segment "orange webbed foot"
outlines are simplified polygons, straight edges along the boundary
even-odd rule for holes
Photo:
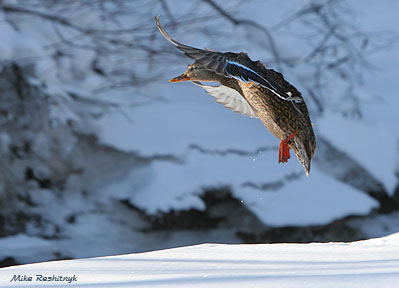
[[[297,133],[297,131],[296,131],[292,134],[286,139],[280,142],[279,149],[279,157],[278,162],[281,163],[287,163],[290,158],[290,155],[288,143]]]

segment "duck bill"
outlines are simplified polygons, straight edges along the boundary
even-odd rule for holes
[[[181,75],[173,78],[168,81],[172,83],[177,82],[187,81],[191,80],[189,76],[188,76],[186,72]]]

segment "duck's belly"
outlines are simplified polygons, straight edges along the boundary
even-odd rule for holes
[[[250,83],[240,83],[241,88],[246,99],[262,122],[271,133],[276,137],[281,140],[285,139],[297,130],[297,121],[293,116],[290,107],[287,105],[292,105],[290,102],[283,100],[270,92],[266,89],[261,90],[256,84]]]

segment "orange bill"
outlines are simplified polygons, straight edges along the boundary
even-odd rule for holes
[[[189,81],[190,79],[189,75],[188,77],[186,73],[186,72],[181,75],[173,78],[168,81],[171,82],[176,82]]]

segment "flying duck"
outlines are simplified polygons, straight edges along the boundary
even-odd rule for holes
[[[315,150],[316,144],[315,136],[310,119],[307,107],[301,93],[293,86],[285,80],[282,74],[268,68],[259,61],[252,61],[246,53],[219,52],[207,49],[200,49],[185,45],[172,39],[160,24],[159,17],[155,17],[160,33],[187,56],[194,59],[194,63],[189,66],[185,73],[168,81],[173,82],[190,81],[204,89],[220,103],[234,111],[253,118],[259,118],[269,131],[280,140],[278,159],[278,163],[286,163],[290,157],[289,149],[293,150],[298,160],[303,166],[307,175],[309,175],[311,163]],[[206,82],[208,81],[220,83],[220,86],[207,86],[198,81]]]

